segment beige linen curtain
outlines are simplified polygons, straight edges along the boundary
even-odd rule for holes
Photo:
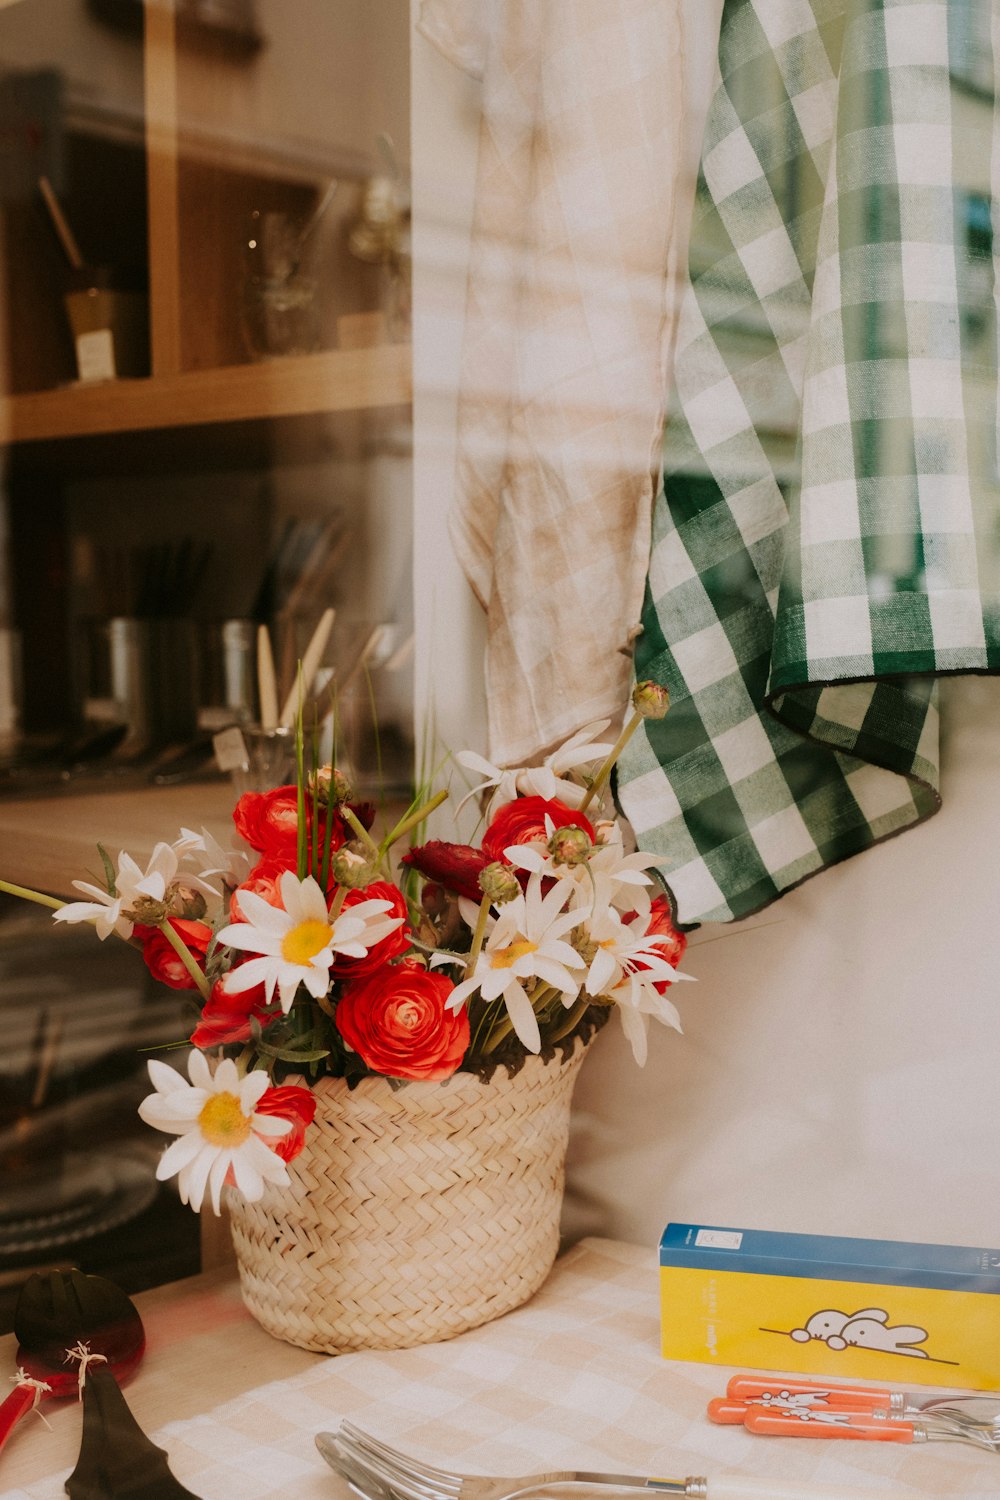
[[[593,718],[620,716],[628,693],[631,645],[641,609],[663,408],[669,327],[668,268],[684,119],[681,0],[424,0],[417,26],[451,60],[483,79],[483,100],[458,421],[458,460],[450,530],[459,561],[488,616],[486,671],[490,754],[501,764],[527,764]]]

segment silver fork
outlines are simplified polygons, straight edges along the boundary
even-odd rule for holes
[[[322,1433],[315,1439],[320,1452],[355,1488],[371,1500],[514,1500],[515,1496],[557,1486],[604,1486],[619,1489],[654,1489],[669,1494],[697,1496],[708,1492],[685,1487],[691,1482],[579,1471],[558,1471],[514,1478],[494,1479],[460,1475],[428,1465],[402,1453],[345,1421],[336,1434]]]
[[[319,1432],[315,1441],[322,1456],[348,1483],[361,1500],[504,1500],[555,1487],[608,1487],[621,1490],[644,1489],[701,1500],[866,1500],[890,1500],[903,1494],[897,1491],[864,1492],[852,1487],[803,1485],[793,1482],[722,1474],[710,1481],[703,1477],[670,1479],[573,1471],[562,1471],[515,1478],[481,1478],[452,1473],[418,1461],[368,1435],[345,1420],[337,1433]]]

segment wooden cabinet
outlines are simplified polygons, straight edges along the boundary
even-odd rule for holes
[[[410,623],[409,552],[412,521],[408,483],[411,362],[407,325],[405,168],[408,157],[409,4],[404,0],[21,0],[0,9],[0,133],[12,149],[0,163],[0,444],[3,448],[5,524],[0,527],[0,631],[20,640],[22,731],[51,736],[87,714],[87,640],[104,619],[148,614],[135,579],[156,555],[207,557],[197,600],[177,600],[177,641],[208,639],[232,618],[271,624],[286,677],[323,604],[339,609],[329,667],[345,676],[375,627],[387,625],[392,657],[403,660]],[[72,269],[36,182],[47,174],[85,266],[98,265],[142,304],[141,347],[114,379],[82,379],[66,310]],[[262,226],[284,226],[311,299],[301,326],[255,322]],[[30,884],[33,870],[23,818],[0,778],[0,845],[17,850],[17,879]],[[412,690],[397,676],[391,684],[388,728],[401,745],[412,727]],[[98,776],[72,781],[61,796],[111,790],[150,800],[140,769],[103,787]],[[332,564],[305,594],[301,575],[325,537]],[[373,183],[375,251],[369,255],[355,231],[366,222]],[[34,874],[53,887],[52,840]],[[379,252],[388,194],[392,249]],[[199,676],[194,658],[177,680]],[[153,609],[170,625],[173,604]]]
[[[252,124],[232,130],[218,107],[207,123],[199,109],[216,80],[223,95],[228,74],[248,64],[202,55],[196,30],[179,26],[172,0],[144,0],[142,33],[132,51],[142,70],[142,115],[129,117],[123,105],[85,109],[63,102],[58,149],[73,219],[69,226],[88,261],[114,263],[148,295],[148,351],[143,379],[77,384],[61,292],[69,277],[58,242],[37,201],[19,199],[5,206],[6,393],[0,403],[0,440],[6,443],[339,410],[362,410],[407,403],[410,393],[410,351],[398,329],[361,348],[338,346],[354,313],[377,313],[379,275],[345,249],[344,219],[357,213],[366,160],[356,146],[330,145],[325,155],[315,142],[252,139]],[[245,263],[253,216],[280,215],[304,227],[335,180],[332,208],[310,238],[326,240],[314,350],[277,359],[259,358],[248,348],[241,307],[249,274]],[[291,0],[274,17],[288,24],[296,11],[305,38],[309,16],[356,10],[356,6],[307,4]],[[396,49],[405,51],[405,7],[381,2],[382,23],[394,22]],[[59,19],[49,0],[19,0],[19,20],[34,6],[47,27]],[[5,24],[13,12],[0,17],[0,62]],[[37,83],[51,70],[43,66],[33,72]],[[31,130],[30,103],[20,119]],[[317,96],[313,107],[322,112],[328,101]],[[34,129],[54,129],[51,119]]]

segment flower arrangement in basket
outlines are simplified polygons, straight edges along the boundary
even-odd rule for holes
[[[355,1085],[365,1076],[440,1081],[460,1070],[488,1079],[501,1064],[512,1073],[533,1053],[548,1057],[593,1033],[616,1010],[640,1064],[645,1058],[648,1016],[680,1029],[677,1012],[667,995],[687,940],[673,926],[666,896],[651,893],[653,856],[626,852],[620,825],[593,815],[625,737],[615,746],[593,742],[591,725],[534,769],[500,769],[468,751],[457,759],[484,776],[486,827],[477,846],[435,840],[407,850],[394,876],[388,863],[392,850],[447,794],[409,812],[379,844],[371,837],[374,805],[354,802],[344,776],[329,766],[308,769],[297,784],[239,797],[233,817],[241,845],[225,851],[211,835],[184,830],[173,844],[159,843],[145,870],[123,851],[114,869],[103,850],[106,886],[73,881],[87,899],[64,904],[0,880],[0,889],[53,905],[56,922],[91,922],[102,940],[114,934],[137,946],[156,980],[199,996],[199,1013],[191,1036],[190,1085],[165,1061],[147,1064],[155,1091],[139,1108],[146,1123],[178,1137],[159,1163],[160,1178],[178,1177],[181,1197],[199,1211],[207,1192],[217,1213],[226,1182],[252,1202],[269,1182],[287,1181],[286,1163],[301,1150],[315,1110],[308,1088],[284,1080],[333,1076]],[[635,692],[632,723],[665,712],[665,690],[643,683]],[[582,773],[602,760],[597,776]]]
[[[484,827],[477,845],[434,840],[397,852],[447,792],[414,807],[379,842],[372,836],[375,806],[357,801],[338,769],[305,762],[304,736],[299,732],[297,784],[241,795],[233,813],[238,842],[227,850],[205,831],[157,845],[145,870],[123,851],[114,866],[102,848],[105,884],[74,881],[85,899],[64,904],[0,880],[0,889],[52,905],[56,922],[91,922],[102,940],[114,934],[138,947],[156,980],[191,992],[198,1011],[190,1037],[189,1082],[165,1060],[147,1062],[154,1091],[138,1107],[144,1122],[173,1137],[156,1168],[159,1179],[177,1178],[181,1199],[199,1211],[207,1197],[218,1214],[224,1196],[252,1259],[254,1235],[271,1250],[306,1201],[320,1197],[317,1170],[339,1196],[352,1173],[343,1142],[364,1135],[378,1154],[394,1130],[407,1157],[404,1174],[437,1183],[484,1172],[455,1162],[464,1111],[485,1101],[496,1173],[501,1150],[495,1114],[500,1085],[521,1075],[526,1089],[565,1072],[565,1121],[556,1127],[549,1175],[560,1184],[572,1077],[587,1040],[616,1011],[641,1064],[649,1016],[680,1029],[669,995],[686,942],[648,872],[654,857],[627,850],[621,825],[600,813],[615,759],[641,719],[666,713],[666,690],[647,682],[633,692],[634,712],[615,746],[594,741],[606,725],[590,725],[534,769],[502,769],[467,751],[459,763],[483,775]],[[417,1102],[430,1097],[450,1116],[434,1168],[414,1168],[410,1153]],[[308,1347],[371,1346],[372,1310],[363,1304],[363,1331],[354,1343],[342,1331]],[[333,1135],[336,1165],[319,1169],[309,1148],[321,1124]],[[289,1260],[287,1243],[258,1279],[270,1297]],[[379,1099],[361,1126],[346,1121],[353,1097]],[[298,1227],[310,1257],[328,1231]],[[502,1191],[510,1193],[526,1171],[516,1153]],[[537,1204],[521,1213],[525,1235],[539,1234]],[[253,1228],[260,1203],[272,1214],[268,1228]],[[340,1196],[334,1215],[342,1237],[346,1210]],[[372,1191],[366,1181],[357,1211],[363,1218]],[[400,1190],[392,1189],[392,1214],[401,1213]],[[321,1315],[313,1308],[303,1313],[311,1329]],[[305,1343],[281,1324],[271,1330]],[[503,1229],[503,1204],[490,1234]],[[398,1296],[399,1268],[390,1277]]]

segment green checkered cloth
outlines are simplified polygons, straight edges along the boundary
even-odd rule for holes
[[[989,0],[954,4],[883,0],[728,0],[723,16],[717,85],[706,128],[687,291],[678,324],[675,410],[668,419],[636,673],[669,685],[673,708],[635,735],[619,767],[617,795],[642,847],[657,853],[681,923],[732,920],[761,908],[806,877],[924,819],[939,808],[936,674],[1000,670],[1000,483],[997,466],[996,287],[992,225],[1000,176],[1000,127],[994,125],[992,44]]]

